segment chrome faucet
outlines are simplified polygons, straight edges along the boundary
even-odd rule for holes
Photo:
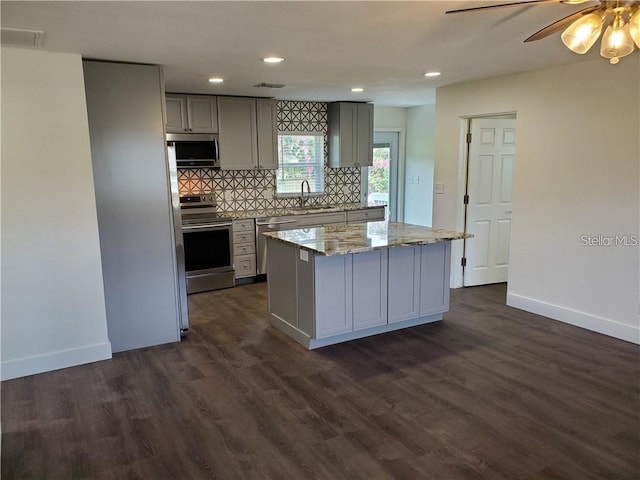
[[[301,191],[300,200],[300,206],[304,206],[306,202],[306,200],[304,194],[304,186],[306,183],[307,189],[307,193],[310,194],[310,186],[308,180],[303,180],[301,183]]]

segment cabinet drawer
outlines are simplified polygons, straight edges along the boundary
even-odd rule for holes
[[[297,228],[316,226],[338,223],[344,223],[346,220],[346,216],[344,212],[335,212],[337,213],[317,214],[311,214],[301,215],[297,217]]]
[[[233,220],[233,228],[234,234],[240,233],[253,232],[255,231],[254,220],[250,219],[247,220]]]
[[[347,222],[360,222],[364,221],[385,220],[385,212],[384,208],[375,208],[373,209],[351,211],[347,212]]]
[[[253,231],[249,232],[235,232],[234,235],[234,239],[233,237],[234,244],[249,243],[254,243],[255,241],[255,233],[256,232]]]
[[[238,278],[247,277],[256,275],[256,259],[255,255],[241,255],[234,258],[235,277]]]
[[[239,256],[244,255],[255,254],[255,243],[247,243],[245,244],[234,244],[234,256]]]

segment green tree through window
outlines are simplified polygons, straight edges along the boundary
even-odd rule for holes
[[[324,141],[322,133],[279,133],[278,138],[278,151],[279,167],[276,173],[276,193],[281,194],[300,194],[301,184],[304,180],[308,181],[312,193],[323,193],[324,189]]]

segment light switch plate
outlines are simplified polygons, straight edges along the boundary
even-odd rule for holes
[[[308,252],[305,250],[300,250],[300,259],[303,261],[308,262],[309,260],[308,256]]]
[[[435,193],[438,194],[443,194],[444,192],[444,183],[440,182],[436,182],[435,185]]]

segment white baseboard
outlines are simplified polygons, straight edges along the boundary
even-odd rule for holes
[[[0,363],[0,378],[2,381],[46,372],[112,358],[111,344],[108,342],[98,344],[85,346],[80,348],[54,352],[46,354],[22,358],[7,361]]]
[[[636,344],[640,344],[640,327],[626,324],[602,317],[597,316],[583,312],[537,300],[516,294],[507,293],[507,305],[516,308],[533,313],[609,336]]]

